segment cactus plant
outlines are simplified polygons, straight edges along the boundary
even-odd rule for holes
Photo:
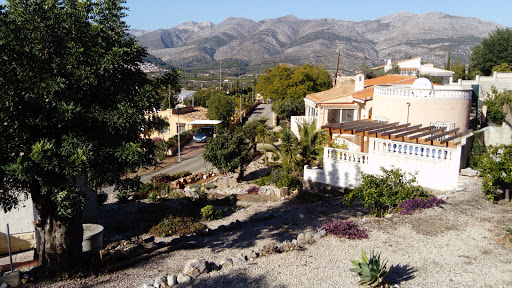
[[[372,250],[370,254],[370,258],[367,257],[363,249],[362,252],[362,262],[355,260],[350,261],[357,267],[349,269],[358,274],[360,278],[359,284],[363,286],[380,287],[385,287],[386,283],[383,279],[390,270],[386,268],[387,262],[381,263],[380,254],[381,253],[377,254]]]

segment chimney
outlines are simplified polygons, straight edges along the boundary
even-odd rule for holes
[[[360,91],[362,91],[364,88],[364,82],[365,78],[363,74],[358,74],[357,76],[356,74],[355,88],[355,92]]]

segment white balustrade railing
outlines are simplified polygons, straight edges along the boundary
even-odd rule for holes
[[[373,147],[374,151],[384,153],[396,154],[400,154],[406,156],[428,160],[451,161],[453,154],[457,149],[436,146],[417,144],[404,142],[400,142],[382,139],[375,138]]]
[[[297,124],[306,123],[311,124],[314,120],[317,117],[311,116],[292,116],[291,120],[297,123]]]
[[[468,89],[464,90],[456,89],[416,89],[403,87],[383,86],[375,86],[375,95],[394,96],[408,97],[427,98],[443,98],[466,99],[471,99],[472,95],[472,90]]]
[[[512,79],[512,73],[508,72],[510,73],[502,72],[498,72],[497,74],[497,78],[500,79]]]
[[[326,147],[324,153],[326,153],[328,159],[336,160],[340,161],[356,163],[363,164],[368,164],[369,158],[367,153],[358,152],[354,152],[345,150]]]

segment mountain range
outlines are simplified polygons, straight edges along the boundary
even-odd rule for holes
[[[384,65],[387,59],[398,60],[421,56],[423,61],[440,65],[445,63],[448,52],[452,53],[452,60],[457,59],[466,63],[472,47],[480,43],[482,39],[497,28],[503,28],[500,24],[471,17],[454,16],[439,12],[431,12],[419,15],[409,12],[401,12],[373,20],[362,21],[358,22],[324,18],[311,20],[300,19],[292,15],[259,21],[231,17],[216,25],[209,22],[186,22],[170,29],[160,29],[152,31],[128,30],[141,45],[147,47],[149,53],[174,66],[192,69],[220,61],[235,60],[255,70],[274,66],[279,63],[324,65],[329,71],[335,71],[339,50],[340,54],[340,70],[346,73],[351,73],[357,69],[365,62],[372,66]]]

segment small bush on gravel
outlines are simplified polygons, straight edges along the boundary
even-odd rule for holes
[[[205,220],[210,221],[217,219],[220,219],[224,217],[224,211],[220,210],[215,210],[213,205],[207,205],[202,208],[201,209],[201,215]]]
[[[330,221],[323,224],[318,227],[318,230],[325,230],[328,234],[333,235],[340,238],[355,239],[359,239],[368,238],[368,235],[365,229],[355,222],[351,221],[336,220],[334,221]]]
[[[402,215],[409,215],[415,213],[416,211],[430,208],[437,207],[441,205],[447,203],[443,200],[435,197],[430,197],[426,199],[419,198],[409,199],[408,199],[399,204],[398,208],[400,212],[398,212]]]
[[[361,185],[350,191],[346,196],[344,200],[345,204],[350,205],[353,199],[358,199],[366,207],[370,209],[370,213],[375,215],[381,217],[393,210],[401,203],[405,200],[415,198],[425,198],[429,195],[422,186],[416,185],[417,182],[414,174],[404,172],[398,168],[387,169],[381,166],[382,175],[377,175],[362,173],[362,181]]]
[[[173,235],[188,235],[196,233],[202,231],[207,227],[201,223],[196,221],[192,218],[188,217],[176,217],[172,215],[162,220],[159,224],[152,227],[149,232],[155,236],[166,237]]]
[[[174,181],[175,180],[185,177],[190,176],[192,173],[190,171],[186,170],[182,171],[180,171],[172,174],[171,177]]]

